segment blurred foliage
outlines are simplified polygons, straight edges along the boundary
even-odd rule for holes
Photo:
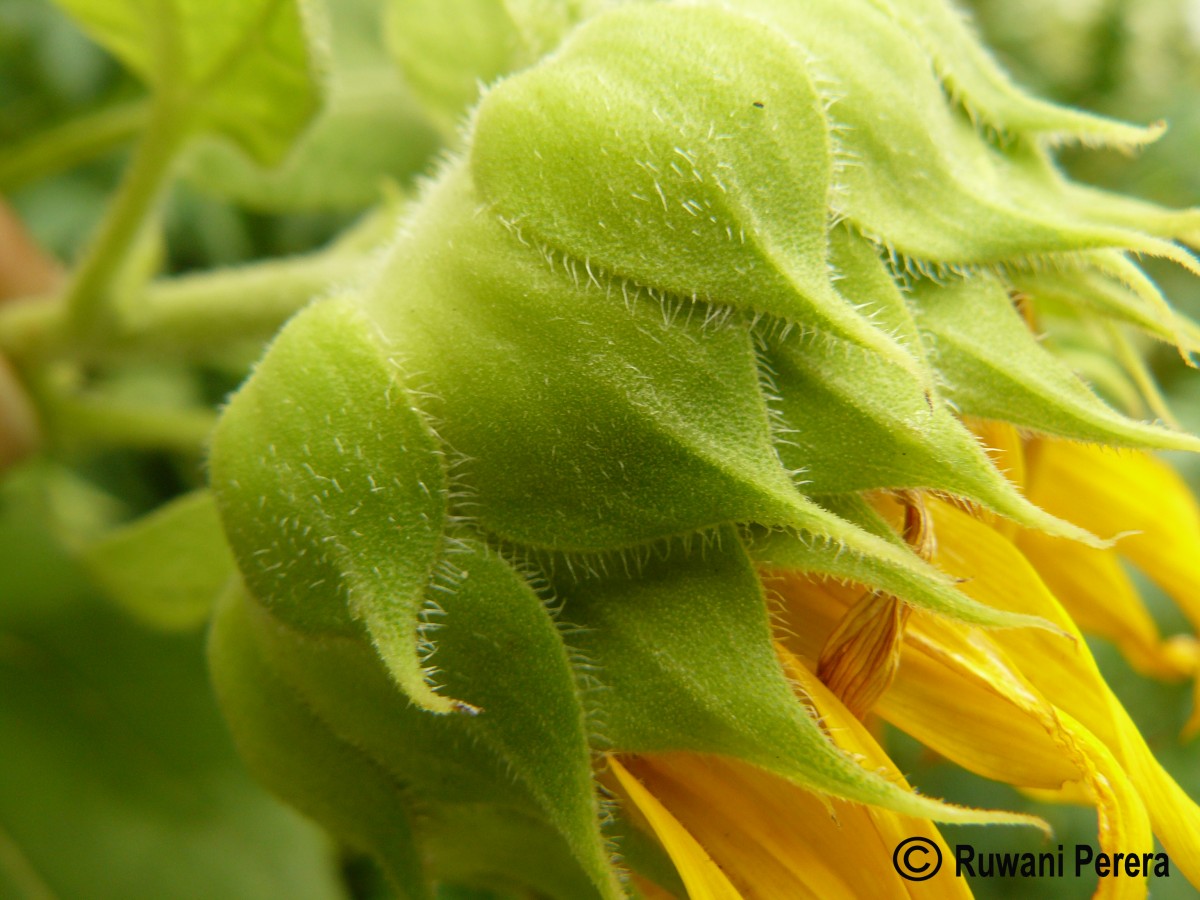
[[[200,634],[166,635],[145,630],[105,603],[76,566],[53,522],[100,523],[120,511],[115,503],[62,469],[41,462],[9,476],[0,495],[0,763],[0,897],[173,898],[286,898],[329,900],[343,896],[325,837],[269,796],[244,772],[213,701],[204,666]]]

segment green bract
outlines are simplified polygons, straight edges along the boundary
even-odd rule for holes
[[[508,3],[399,4],[392,10],[391,48],[439,121],[454,120],[475,97],[475,82],[527,67],[489,88],[469,118],[462,152],[441,167],[364,283],[313,303],[286,327],[223,414],[211,450],[212,492],[242,579],[219,608],[210,654],[219,692],[247,758],[275,788],[351,843],[376,855],[400,889],[422,898],[433,880],[514,884],[562,898],[626,896],[620,853],[669,881],[670,867],[609,811],[593,781],[597,754],[687,750],[734,755],[820,793],[949,821],[1013,821],[1012,817],[957,809],[901,789],[837,750],[787,682],[776,659],[755,564],[812,571],[862,583],[939,614],[986,626],[1049,626],[974,602],[904,544],[863,501],[865,492],[919,488],[965,499],[1030,528],[1095,544],[1105,542],[1030,505],[997,469],[958,416],[999,418],[1031,432],[1138,447],[1198,449],[1193,437],[1128,418],[1104,403],[1031,333],[1011,301],[1017,291],[1058,304],[1069,318],[1129,323],[1188,351],[1200,332],[1172,312],[1127,253],[1151,253],[1197,268],[1171,237],[1196,238],[1196,219],[1070,184],[1054,167],[1049,146],[1066,141],[1137,145],[1155,132],[1059,108],[1019,92],[937,0],[617,4],[586,19],[590,4]]]

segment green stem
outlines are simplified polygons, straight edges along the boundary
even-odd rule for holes
[[[73,167],[103,154],[130,141],[146,125],[148,106],[144,99],[134,102],[108,107],[76,118],[41,132],[4,149],[0,154],[0,192],[6,192],[38,179]]]
[[[312,257],[260,264],[232,270],[176,279],[151,292],[117,342],[118,353],[124,348],[178,355],[223,348],[236,339],[267,340],[299,309],[332,286],[349,282],[362,272],[365,260],[356,256]]]
[[[82,444],[88,447],[104,446],[140,449],[196,452],[204,450],[217,420],[217,412],[207,408],[141,407],[84,395],[54,398],[52,414],[56,422],[61,423],[57,430],[59,439]]]
[[[90,346],[82,353],[66,339],[66,306],[53,297],[32,298],[0,306],[0,353],[25,362],[64,354],[91,359],[141,356],[202,357],[237,340],[268,340],[295,311],[315,296],[329,290],[332,285],[351,282],[366,266],[365,253],[324,253],[159,281],[148,286],[135,302],[120,304],[131,311],[118,322],[103,346]]]
[[[111,283],[125,262],[143,224],[162,194],[173,162],[188,133],[188,117],[179,113],[186,105],[178,106],[167,95],[159,95],[154,100],[147,125],[130,166],[100,227],[65,292],[68,330],[72,339],[82,343],[99,343],[113,326],[116,315],[110,289]]]

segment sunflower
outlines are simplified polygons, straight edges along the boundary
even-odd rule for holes
[[[212,448],[212,490],[242,577],[219,607],[209,652],[218,692],[245,755],[266,782],[350,844],[377,857],[394,883],[415,898],[444,883],[557,897],[815,898],[969,894],[965,880],[922,859],[960,860],[932,823],[1046,825],[1034,816],[948,804],[914,791],[877,740],[884,721],[962,768],[1047,801],[1094,806],[1100,895],[1144,896],[1146,875],[1167,866],[1200,885],[1200,810],[1162,769],[1098,670],[1082,631],[1112,639],[1140,672],[1170,680],[1194,679],[1200,655],[1192,637],[1162,638],[1122,566],[1137,566],[1194,616],[1200,520],[1186,487],[1149,449],[1200,450],[1200,441],[1174,427],[1136,420],[1100,397],[1075,369],[1109,373],[1097,388],[1164,410],[1127,333],[1137,331],[1190,353],[1200,330],[1171,309],[1134,257],[1158,255],[1196,274],[1200,218],[1073,183],[1056,168],[1054,150],[1064,143],[1136,148],[1160,133],[1037,101],[1011,84],[950,8],[932,0],[619,4],[564,29],[559,49],[489,89],[472,115],[462,147],[422,192],[366,282],[314,303],[289,323],[223,414]]]

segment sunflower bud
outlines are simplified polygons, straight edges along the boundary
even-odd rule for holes
[[[1050,148],[1066,141],[1133,147],[1156,133],[1039,102],[1015,88],[938,0],[622,4],[583,21],[551,55],[489,89],[473,113],[461,155],[447,162],[412,210],[369,285],[310,305],[285,328],[223,415],[212,450],[212,486],[244,583],[221,604],[211,650],[217,686],[246,756],[282,794],[378,860],[409,897],[429,896],[432,884],[516,884],[550,897],[628,897],[633,873],[681,896],[799,896],[828,887],[820,868],[787,862],[806,837],[784,834],[771,887],[755,887],[758,864],[694,816],[729,799],[688,785],[701,754],[720,757],[709,776],[763,795],[789,791],[857,817],[882,840],[944,822],[1029,822],[1028,817],[956,807],[912,792],[867,733],[843,724],[911,690],[918,652],[952,660],[963,680],[998,678],[1046,764],[1021,785],[1045,790],[1078,780],[1111,823],[1126,812],[1122,797],[1094,793],[1124,776],[1120,732],[1089,719],[1086,709],[1112,709],[1101,680],[1084,709],[1042,691],[1037,654],[1084,667],[1074,626],[1009,538],[1016,533],[1104,555],[1118,531],[1106,518],[1076,525],[1070,505],[1036,504],[960,418],[967,414],[1027,433],[1135,448],[1200,449],[1192,436],[1129,418],[1106,404],[1033,334],[1013,299],[1084,322],[1132,324],[1189,352],[1199,331],[1172,311],[1127,253],[1161,255],[1195,271],[1196,261],[1170,239],[1196,235],[1198,219],[1073,184],[1054,168]],[[1014,599],[986,579],[1011,552],[1039,588]],[[994,557],[954,556],[971,527],[999,541]],[[858,605],[805,586],[812,575],[853,583]],[[1148,840],[1143,813],[1120,833]],[[921,736],[937,747],[937,724],[921,719]],[[908,528],[895,522],[894,496],[910,511]],[[764,570],[782,616],[771,621]]]

